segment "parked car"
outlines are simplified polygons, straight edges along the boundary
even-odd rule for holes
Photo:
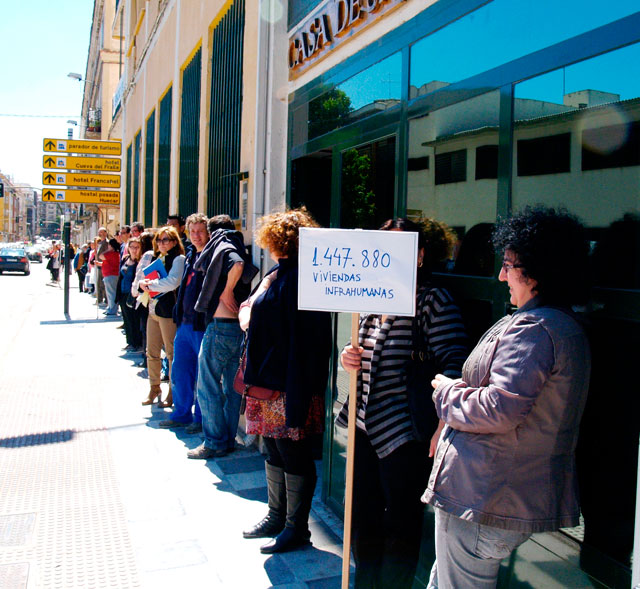
[[[35,246],[31,246],[26,249],[27,256],[29,260],[34,262],[43,263],[43,256],[41,251]]]
[[[30,274],[30,263],[26,252],[24,248],[7,247],[0,250],[0,274],[7,271],[23,272],[25,276]]]

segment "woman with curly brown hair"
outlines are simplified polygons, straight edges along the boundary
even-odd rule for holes
[[[329,313],[297,310],[298,284],[298,237],[299,227],[318,227],[306,208],[263,216],[255,241],[260,247],[267,248],[276,264],[265,277],[253,295],[241,306],[240,317],[241,327],[248,330],[245,382],[281,392],[273,401],[247,398],[246,415],[246,433],[262,435],[267,450],[266,469],[269,511],[266,517],[251,529],[243,533],[245,538],[276,537],[260,548],[262,553],[284,552],[309,543],[308,517],[317,479],[312,449],[312,436],[323,431],[324,399],[328,376],[331,351],[331,322]]]

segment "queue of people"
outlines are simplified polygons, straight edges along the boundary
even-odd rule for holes
[[[504,256],[498,279],[507,284],[514,311],[490,328],[473,349],[453,296],[438,284],[431,271],[449,257],[454,244],[451,231],[443,223],[389,219],[380,230],[417,232],[416,317],[362,314],[357,342],[347,342],[339,356],[343,370],[358,373],[353,506],[353,549],[356,588],[411,588],[419,559],[424,504],[435,510],[435,558],[429,588],[495,587],[500,562],[534,533],[576,525],[579,517],[574,452],[589,381],[589,346],[579,318],[571,309],[587,297],[585,280],[589,249],[581,224],[567,213],[545,208],[530,208],[499,222],[492,233],[492,246]],[[247,434],[263,436],[269,509],[263,519],[242,532],[244,537],[269,539],[260,549],[265,555],[291,550],[310,544],[308,517],[317,480],[312,442],[325,423],[325,396],[333,347],[330,314],[297,310],[299,228],[318,226],[305,207],[264,216],[256,229],[255,243],[267,251],[274,264],[252,290],[258,270],[248,256],[242,235],[227,215],[170,216],[165,226],[151,232],[138,223],[121,228],[118,241],[101,228],[95,243],[83,245],[74,261],[81,291],[92,283],[99,301],[104,291],[107,317],[121,310],[128,351],[145,350],[150,387],[141,404],[173,408],[158,427],[202,433],[203,443],[186,454],[189,459],[207,460],[234,453],[240,412],[245,412]],[[419,415],[428,437],[417,434],[411,395],[415,393],[409,372],[417,344],[426,350],[431,374],[420,387],[433,389],[428,415]],[[233,385],[240,365],[246,392],[251,385],[269,393],[261,398],[238,394]],[[162,351],[168,364],[169,393],[162,401]],[[337,426],[347,426],[348,400],[337,417]]]

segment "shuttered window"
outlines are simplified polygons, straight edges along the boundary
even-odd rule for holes
[[[517,141],[517,176],[530,176],[570,172],[570,151],[571,133],[561,134]]]
[[[466,181],[467,150],[465,149],[444,153],[436,154],[435,159],[435,185]]]
[[[182,83],[181,124],[179,157],[180,161],[179,170],[178,208],[180,213],[185,217],[192,213],[197,212],[199,171],[198,161],[199,153],[200,86],[201,76],[201,49],[198,49],[189,63],[183,70]]]
[[[153,192],[154,164],[155,160],[154,156],[155,136],[155,109],[149,117],[146,124],[145,143],[145,177],[144,200],[144,223],[145,227],[149,227],[153,226]],[[158,221],[164,222],[163,218]]]
[[[244,0],[236,0],[214,30],[212,38],[212,61],[208,176],[207,191],[207,214],[211,216],[218,214],[227,214],[234,218],[239,218],[239,185],[241,134],[243,48],[244,30]]]
[[[134,139],[134,151],[133,158],[134,156],[133,187],[133,210],[132,214],[133,218],[131,222],[135,222],[139,221],[139,192],[140,170],[141,135],[141,131],[138,131]]]
[[[170,87],[160,102],[159,111],[158,145],[157,188],[157,218],[159,224],[165,222],[169,213],[170,185],[171,153],[171,132],[172,110],[172,90]]]
[[[131,189],[132,149],[132,144],[128,145],[126,153],[126,160],[125,164],[126,168],[126,184],[124,194],[124,200],[123,207],[124,215],[123,214],[124,224],[131,224],[131,218],[130,208],[131,198]]]

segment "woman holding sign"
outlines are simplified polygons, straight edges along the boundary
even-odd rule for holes
[[[308,517],[317,480],[313,455],[313,436],[323,432],[324,398],[328,379],[331,350],[331,318],[329,313],[298,310],[298,235],[300,227],[318,227],[306,208],[263,216],[256,237],[256,244],[269,249],[271,257],[276,263],[249,299],[241,305],[239,316],[241,327],[248,331],[244,383],[271,389],[276,393],[270,401],[246,397],[246,433],[262,435],[267,451],[265,468],[268,487],[268,514],[262,521],[243,533],[244,538],[275,537],[260,549],[263,554],[288,551],[309,543]]]
[[[153,239],[153,262],[143,270],[147,277],[139,281],[138,285],[143,297],[142,304],[148,304],[149,315],[147,321],[147,355],[150,390],[147,398],[141,403],[145,405],[152,404],[157,397],[160,407],[168,407],[172,406],[171,389],[165,402],[161,404],[161,352],[164,345],[170,371],[173,358],[173,343],[177,327],[172,318],[173,308],[176,302],[176,291],[181,282],[185,261],[185,251],[176,229],[169,225],[160,229]],[[156,261],[162,264],[163,272],[157,272],[158,277],[153,277],[148,271]]]
[[[443,224],[428,219],[429,239],[423,227],[406,219],[393,219],[383,224],[381,230],[418,232],[416,318],[390,315],[361,315],[358,346],[347,345],[341,353],[341,364],[347,372],[359,371],[355,445],[352,532],[353,538],[352,549],[356,565],[355,588],[410,588],[413,583],[420,550],[423,507],[420,500],[430,468],[430,461],[440,430],[437,417],[433,409],[431,451],[428,440],[420,440],[413,423],[407,391],[407,372],[414,348],[419,344],[433,361],[433,374],[440,372],[453,378],[458,377],[467,352],[467,339],[459,311],[447,290],[435,287],[430,281],[432,266],[448,257],[454,239],[451,230]],[[348,419],[348,398],[337,419],[337,424],[346,427]],[[414,342],[413,333],[422,341]],[[429,391],[421,391],[428,399]]]
[[[588,261],[589,245],[583,227],[571,215],[545,208],[526,209],[498,225],[492,238],[496,250],[504,252],[499,280],[508,284],[511,302],[518,309],[498,322],[485,333],[463,366],[462,378],[453,380],[439,373],[433,380],[435,408],[445,424],[424,500],[436,508],[436,559],[428,587],[446,589],[456,587],[495,588],[501,560],[534,534],[578,525],[580,513],[574,452],[589,382],[590,356],[587,338],[570,306],[587,300]]]

